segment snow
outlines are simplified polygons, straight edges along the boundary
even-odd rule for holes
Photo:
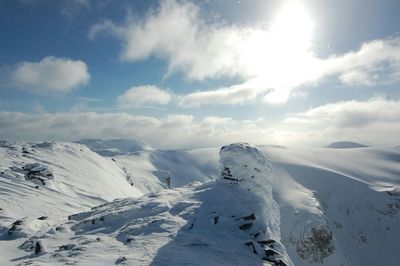
[[[272,146],[255,147],[245,143],[229,144],[220,149],[170,150],[146,149],[114,153],[112,157],[103,157],[80,144],[55,142],[37,143],[20,142],[12,143],[2,141],[0,145],[0,265],[10,265],[30,263],[37,265],[112,265],[278,265],[279,261],[287,265],[398,265],[397,248],[400,244],[400,151],[392,148],[365,147],[361,149],[299,148]],[[29,170],[43,177],[49,177],[44,184],[26,178]],[[36,246],[40,245],[40,254],[35,254]],[[170,176],[170,185],[165,181]]]
[[[109,157],[126,154],[132,153],[140,151],[151,150],[152,148],[145,142],[140,140],[130,139],[113,139],[109,140],[93,139],[83,139],[75,142],[77,143],[86,145],[90,149],[100,155]]]

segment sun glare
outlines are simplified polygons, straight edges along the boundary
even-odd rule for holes
[[[295,52],[306,52],[310,47],[313,29],[313,23],[305,7],[298,2],[290,2],[284,6],[273,22],[270,31],[270,36],[273,43],[275,43],[278,49],[283,50],[290,53]]]
[[[286,89],[310,76],[310,72],[315,70],[315,61],[312,56],[310,50],[312,41],[313,23],[305,7],[300,2],[290,2],[283,6],[279,13],[273,18],[269,28],[261,29],[257,29],[248,37],[247,42],[242,52],[243,59],[249,74],[265,86],[270,86],[276,89]],[[273,101],[280,102],[282,98],[288,97],[286,95],[270,95],[271,99],[267,101]]]

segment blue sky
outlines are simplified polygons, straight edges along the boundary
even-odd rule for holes
[[[379,145],[398,145],[400,129],[400,89],[400,36],[399,1],[335,1],[305,0],[269,1],[253,0],[230,1],[216,0],[182,1],[172,0],[150,1],[31,0],[9,1],[0,1],[0,137],[13,140],[72,140],[80,138],[141,138],[155,146],[165,148],[184,148],[213,146],[235,141],[248,141],[256,144],[319,145],[338,140],[350,140]]]

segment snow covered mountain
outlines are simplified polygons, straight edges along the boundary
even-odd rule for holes
[[[103,156],[114,156],[137,152],[139,151],[150,150],[152,149],[148,144],[143,141],[139,140],[129,139],[113,139],[109,140],[93,139],[83,139],[75,142],[77,143],[86,145],[90,149],[95,152]]]
[[[356,148],[361,148],[368,147],[366,145],[354,142],[346,141],[342,141],[340,142],[336,142],[332,143],[327,146],[329,148],[343,149]]]
[[[399,211],[400,207],[400,152],[394,149],[373,148],[353,149],[305,148],[299,149],[276,146],[265,146],[258,148],[242,143],[227,145],[220,149],[203,149],[187,151],[169,151],[147,150],[108,158],[102,157],[79,144],[63,143],[5,143],[1,145],[1,177],[0,211],[2,230],[0,260],[1,265],[29,264],[42,265],[46,264],[55,265],[75,264],[80,265],[287,265],[398,265],[397,247],[400,243]]]

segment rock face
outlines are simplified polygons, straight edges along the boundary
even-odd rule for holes
[[[51,168],[42,164],[38,163],[32,163],[30,164],[26,164],[23,168],[24,171],[26,171],[25,176],[26,180],[30,180],[36,183],[38,183],[42,185],[46,185],[46,182],[48,182],[48,180],[53,180],[54,178],[53,172]]]
[[[258,149],[246,143],[236,143],[221,147],[220,154],[221,181],[238,191],[234,193],[240,194],[243,201],[247,201],[252,202],[249,207],[248,211],[249,215],[243,216],[236,220],[240,222],[239,229],[243,231],[249,235],[249,240],[245,244],[250,247],[251,251],[259,256],[265,261],[273,263],[276,265],[290,265],[291,262],[287,255],[284,247],[280,242],[280,213],[279,208],[273,197],[272,189],[274,176],[271,165],[263,153]]]

